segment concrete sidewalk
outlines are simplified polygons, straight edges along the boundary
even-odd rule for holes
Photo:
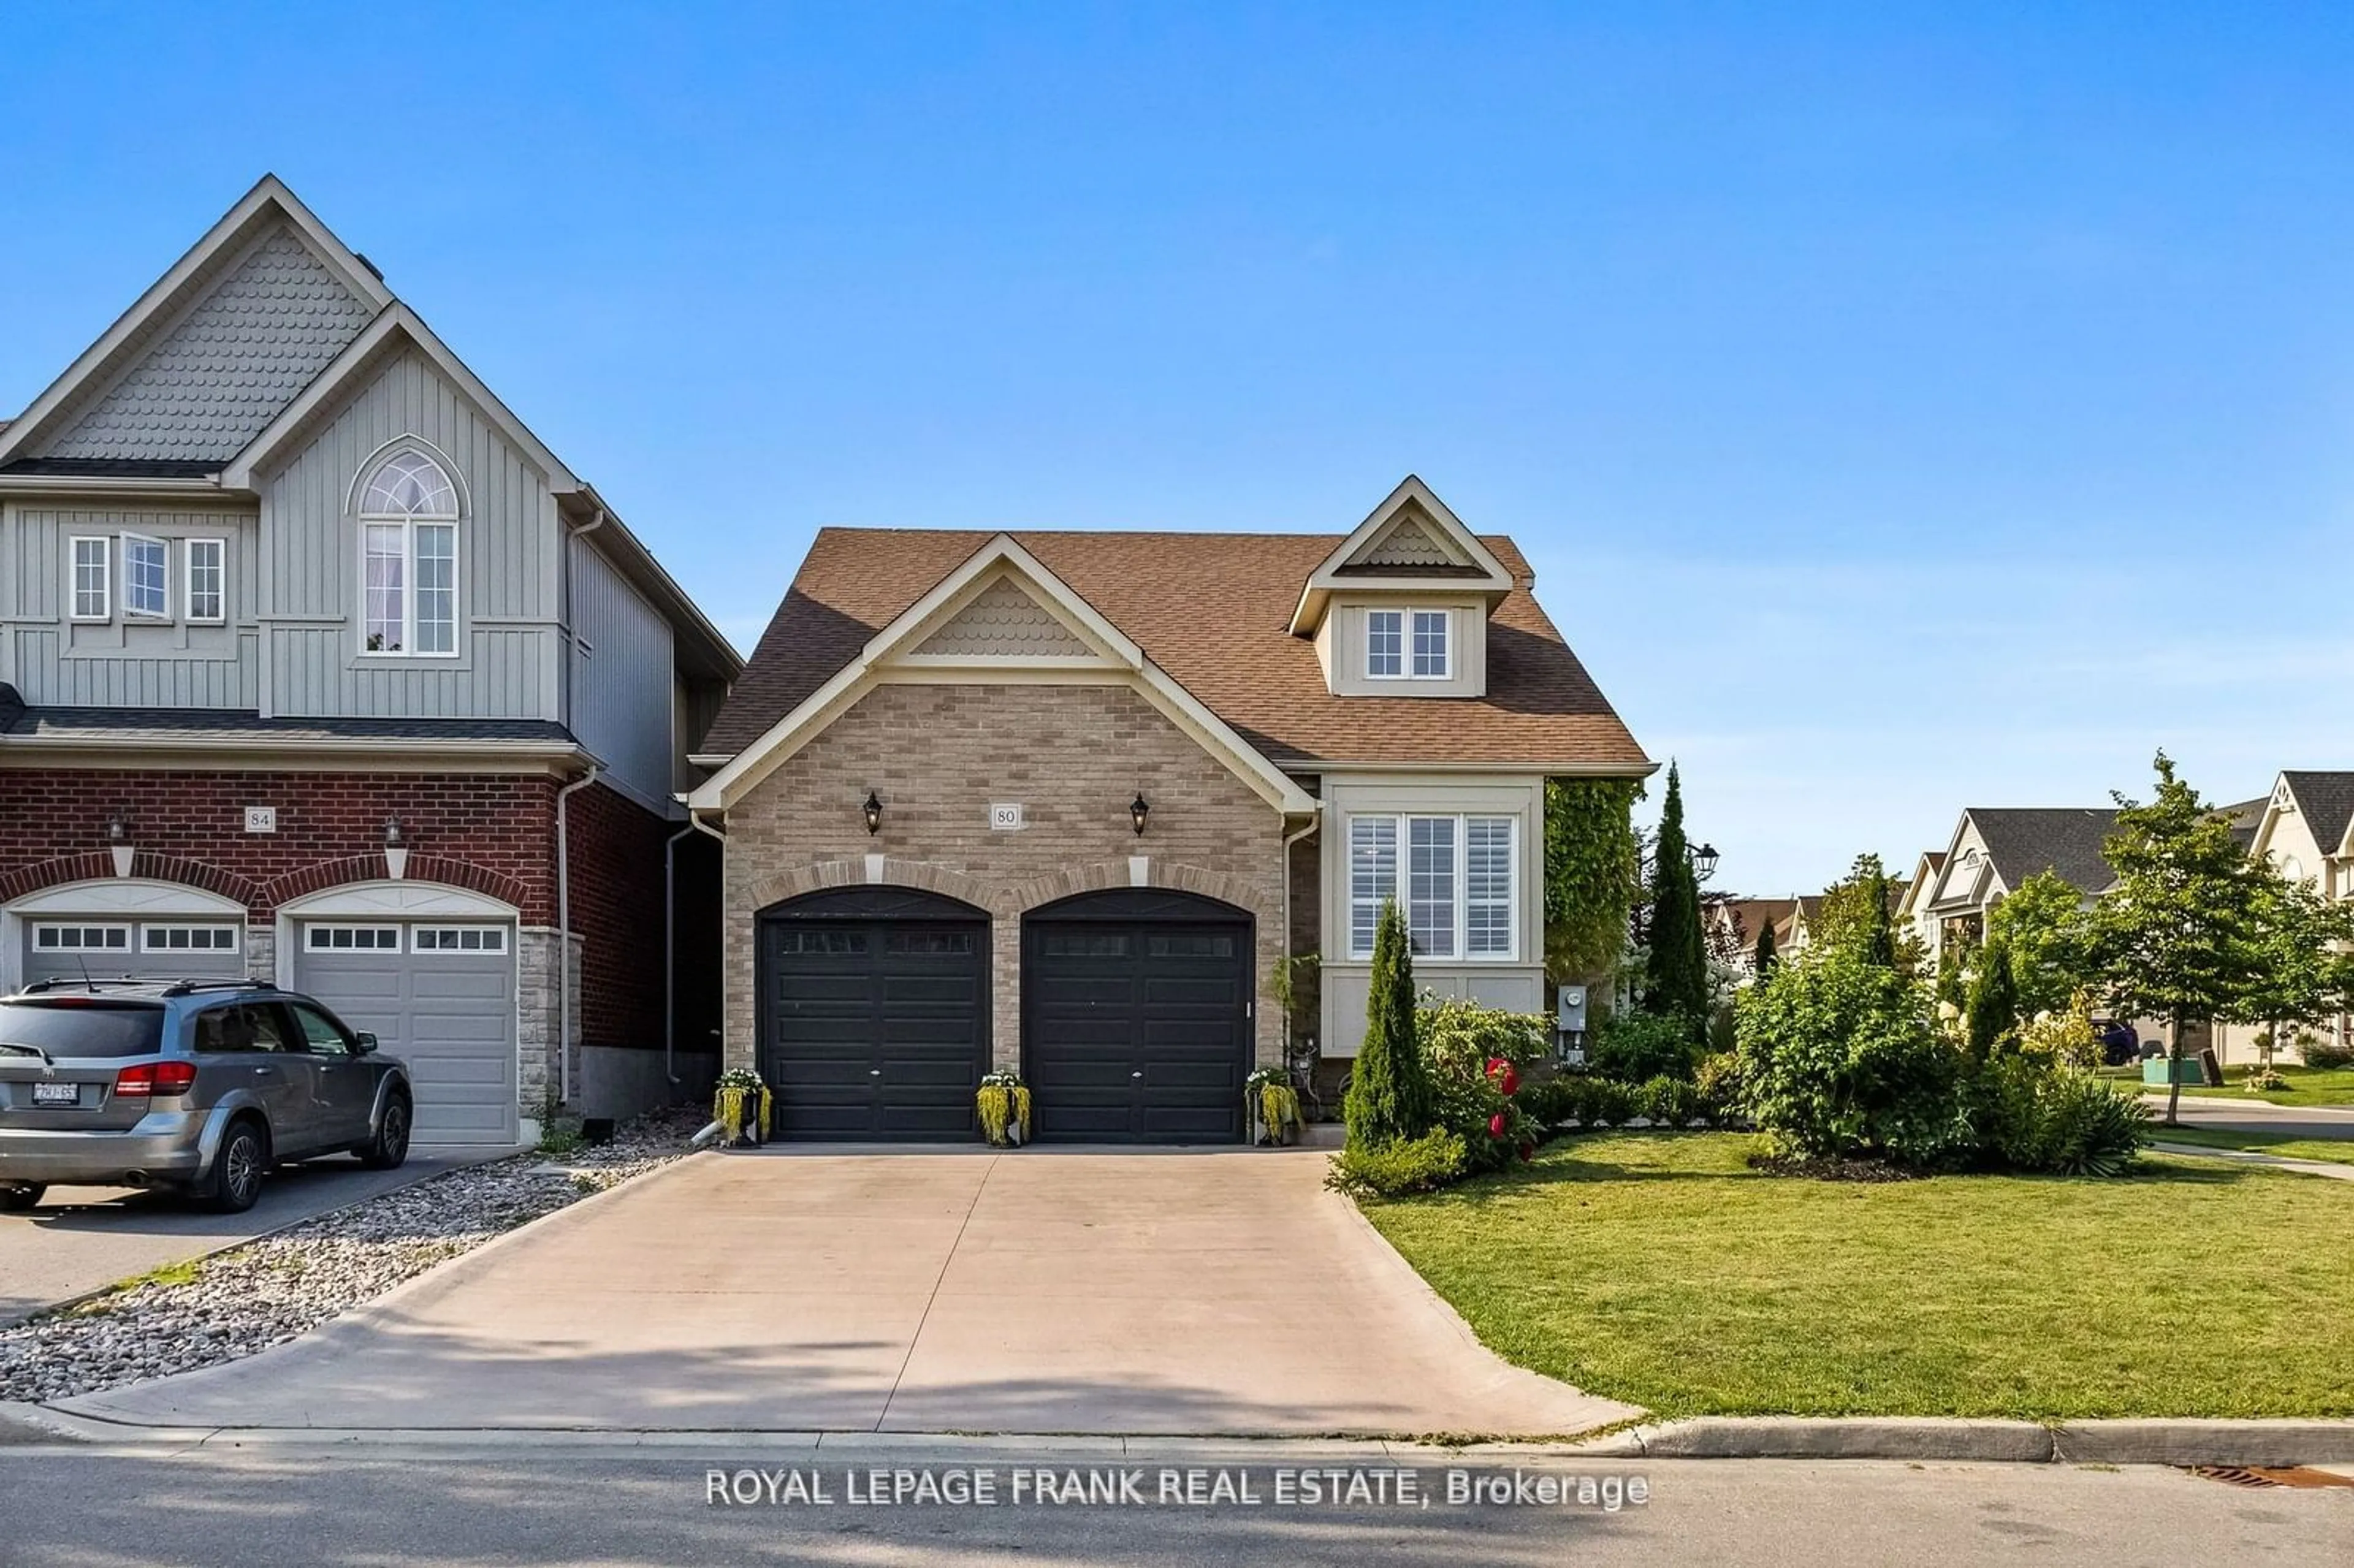
[[[716,1155],[694,1159],[514,1233],[295,1342],[245,1361],[66,1403],[64,1410],[133,1424],[277,1428],[544,1428],[1272,1435],[1573,1435],[1640,1414],[1507,1364],[1492,1355],[1344,1201],[1320,1188],[1327,1160],[1315,1151],[1242,1150],[1168,1155],[1029,1150],[1016,1153]]]

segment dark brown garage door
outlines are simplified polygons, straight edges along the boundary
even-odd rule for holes
[[[1252,927],[1246,913],[1206,897],[1154,890],[1124,889],[1081,895],[1034,911],[1024,919],[1023,986],[1025,1074],[1034,1098],[1041,1141],[1176,1143],[1238,1142],[1243,1135],[1242,1086],[1251,1062]]]
[[[972,1099],[988,1058],[988,922],[983,911],[941,896],[909,889],[864,887],[817,893],[763,911],[759,929],[758,1019],[762,1074],[776,1095],[774,1137],[804,1140],[960,1140],[977,1137]]]

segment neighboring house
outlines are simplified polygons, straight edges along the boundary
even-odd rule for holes
[[[1946,863],[1945,851],[1926,851],[1918,857],[1912,877],[1904,885],[1904,891],[1893,915],[1899,932],[1911,934],[1925,955],[1934,952],[1935,923],[1928,912],[1929,895],[1935,891]]]
[[[1794,898],[1733,897],[1706,902],[1703,914],[1711,925],[1710,944],[1712,950],[1734,952],[1734,967],[1744,976],[1754,976],[1755,969],[1755,948],[1760,933],[1770,927],[1774,930],[1777,955],[1791,932],[1791,920],[1799,902]]]
[[[2250,852],[2286,880],[2309,883],[2331,899],[2354,898],[2354,772],[2295,770],[2279,773],[2271,794],[2254,805],[2254,823],[2248,834]],[[2219,1030],[2219,1049],[2229,1061],[2256,1061],[2258,1025],[2228,1025]],[[2342,1041],[2354,1041],[2354,1017],[2340,1014],[2319,1027]],[[2294,1059],[2285,1051],[2279,1059]]]
[[[686,824],[672,796],[691,781],[684,762],[741,662],[593,490],[540,442],[356,255],[272,177],[262,180],[0,436],[0,981],[58,976],[253,974],[313,992],[411,1064],[420,1141],[515,1142],[551,1103],[608,1113],[676,1096],[664,1063],[666,846]],[[716,914],[716,856],[682,863],[684,901]],[[707,1015],[681,1044],[710,1047]]]
[[[1962,812],[1932,892],[1914,901],[1915,929],[1923,933],[1928,962],[1934,969],[1950,948],[1974,946],[1984,939],[1987,913],[2030,877],[2049,870],[2074,887],[2086,908],[2115,884],[2115,873],[2104,856],[2105,841],[2115,831],[2115,808],[1972,808]],[[2219,807],[2244,842],[2253,838],[2262,800]],[[2132,1022],[2145,1043],[2164,1041],[2163,1021],[2143,1019]],[[2202,1029],[2184,1040],[2185,1050],[2192,1054],[2218,1041]]]
[[[1475,536],[1419,480],[1409,478],[1348,535],[822,530],[696,760],[714,770],[690,799],[696,814],[726,822],[726,1058],[778,1086],[784,1137],[955,1139],[970,1137],[972,1086],[991,1066],[1024,1074],[1044,1139],[1215,1142],[1243,1136],[1241,1083],[1253,1066],[1282,1064],[1287,1033],[1269,980],[1287,955],[1321,955],[1299,1031],[1320,1041],[1328,1090],[1362,1039],[1377,912],[1395,898],[1413,929],[1418,986],[1531,1012],[1543,1009],[1542,842],[1547,775],[1641,777],[1654,768],[1532,596],[1532,574],[1509,538]]]

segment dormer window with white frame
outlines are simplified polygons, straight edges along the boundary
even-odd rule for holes
[[[123,565],[122,608],[125,618],[143,620],[167,620],[170,616],[168,572],[169,546],[164,539],[126,532],[120,536]]]
[[[1375,609],[1366,611],[1366,672],[1369,678],[1444,680],[1452,678],[1452,612],[1443,609]]]
[[[360,501],[363,649],[369,655],[448,657],[457,654],[459,497],[456,487],[439,462],[414,448],[402,448],[385,459],[368,478]]]

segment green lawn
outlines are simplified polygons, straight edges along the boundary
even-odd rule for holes
[[[2226,1084],[2221,1087],[2183,1085],[2185,1096],[2256,1099],[2282,1106],[2354,1105],[2354,1068],[2315,1069],[2298,1065],[2283,1065],[2274,1069],[2289,1081],[2289,1089],[2253,1094],[2240,1086],[2248,1070],[2245,1065],[2235,1063],[2224,1066]],[[2104,1070],[2103,1075],[2138,1083],[2139,1067]],[[2142,1086],[2146,1092],[2164,1096],[2165,1086]]]
[[[2119,1415],[2354,1415],[2354,1361],[2345,1333],[2354,1316],[2354,1185],[2183,1156],[2150,1158],[2136,1176],[2112,1181],[1967,1176],[1861,1185],[1770,1176],[1747,1169],[1745,1135],[1620,1133],[1556,1141],[1530,1166],[1437,1194],[1364,1205],[1370,1220],[1498,1352],[1515,1362],[1661,1414],[1935,1414],[2057,1418]]]
[[[2298,1138],[2278,1133],[2153,1125],[2153,1136],[2162,1141],[2221,1149],[2251,1150],[2290,1158],[2327,1160],[2343,1164],[2354,1164],[2354,1139],[2339,1139]]]

